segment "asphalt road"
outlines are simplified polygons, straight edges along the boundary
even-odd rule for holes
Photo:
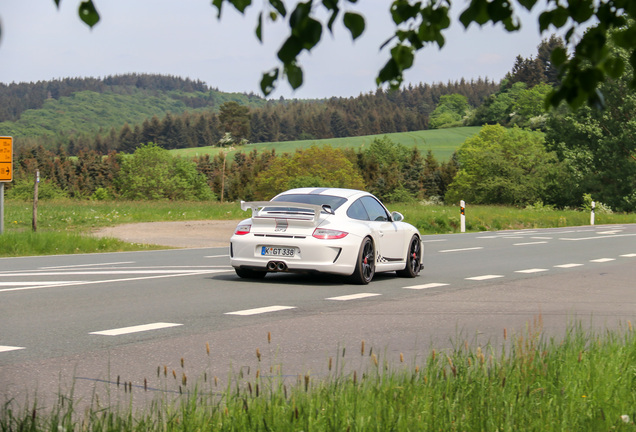
[[[341,278],[283,274],[268,275],[262,282],[238,279],[229,264],[226,247],[146,252],[0,259],[0,397],[22,400],[37,393],[39,400],[49,404],[59,392],[71,393],[88,401],[97,394],[111,403],[130,400],[145,401],[157,395],[192,388],[194,383],[217,376],[220,386],[237,377],[274,376],[295,381],[298,375],[327,376],[330,357],[343,372],[369,367],[371,351],[384,363],[398,367],[401,353],[408,365],[421,364],[432,349],[445,350],[464,344],[500,347],[530,327],[541,326],[547,336],[562,336],[566,327],[575,321],[599,329],[628,327],[628,321],[636,322],[636,224],[624,225],[425,236],[425,269],[415,280],[380,274],[367,286],[351,285]]]

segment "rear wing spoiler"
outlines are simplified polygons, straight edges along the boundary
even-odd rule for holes
[[[255,201],[249,202],[241,201],[241,209],[245,211],[251,208],[252,212],[252,218],[273,219],[293,219],[311,221],[315,223],[323,210],[329,213],[333,214],[332,209],[328,206],[323,206],[303,203],[287,202],[265,201]],[[267,206],[268,211],[264,214],[260,214],[261,210]],[[290,208],[301,211],[289,211]]]

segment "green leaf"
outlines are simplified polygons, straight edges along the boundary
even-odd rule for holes
[[[540,32],[543,32],[547,30],[552,23],[552,11],[545,11],[539,15],[539,20]]]
[[[285,17],[287,12],[284,3],[280,0],[269,0],[270,5],[281,15]]]
[[[257,24],[258,22],[257,27],[255,32],[257,37],[260,42],[262,42],[262,13],[260,13],[258,17]]]
[[[552,52],[550,56],[550,59],[553,64],[557,67],[559,67],[564,64],[567,60],[567,53],[564,47],[555,47]]]
[[[408,1],[404,0],[395,0],[390,8],[393,20],[398,25],[411,19],[415,19],[420,11],[420,4],[419,2],[412,6]]]
[[[610,77],[616,79],[623,75],[625,68],[625,64],[623,60],[619,57],[607,58],[609,59],[605,62],[604,69],[606,74]]]
[[[344,14],[344,23],[346,27],[350,30],[353,40],[357,39],[365,30],[365,20],[360,14],[348,12]]]
[[[251,0],[226,0],[229,1],[239,12],[244,13],[246,8],[250,5],[251,5]]]
[[[286,40],[278,52],[277,57],[285,64],[293,62],[303,49],[303,45],[301,41],[296,37],[292,35]]]
[[[274,84],[278,79],[279,72],[278,68],[262,75],[261,84],[261,90],[266,97],[276,88]]]
[[[591,0],[569,0],[568,8],[567,8],[572,19],[578,23],[582,23],[590,19],[594,13],[594,7]]]
[[[322,33],[322,24],[316,20],[312,18],[307,18],[303,23],[303,25],[292,31],[296,34],[298,38],[302,43],[302,47],[308,50],[312,48],[320,41]]]
[[[398,67],[400,71],[410,68],[413,64],[414,58],[413,48],[400,44],[395,47],[391,50],[391,55]]]
[[[223,2],[223,0],[213,0],[212,3],[218,10],[217,19],[219,19],[221,18],[221,14]]]
[[[82,21],[84,21],[88,26],[92,28],[99,21],[100,17],[91,0],[85,0],[80,3],[79,10],[79,15]]]
[[[376,80],[377,85],[381,85],[383,83],[388,82],[392,85],[397,82],[398,83],[402,81],[401,72],[397,64],[393,58],[391,58],[380,71]]]
[[[303,81],[303,74],[302,69],[294,63],[290,64],[285,66],[285,73],[287,77],[289,83],[294,90],[298,88],[302,85]]]
[[[524,7],[529,11],[532,9],[537,2],[537,0],[518,0],[519,4],[520,4]]]
[[[494,1],[489,3],[486,9],[489,17],[494,23],[506,20],[512,16],[511,4],[500,1]]]

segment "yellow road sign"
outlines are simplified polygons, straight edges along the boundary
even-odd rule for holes
[[[0,182],[8,182],[12,181],[13,163],[13,137],[0,137]]]
[[[12,164],[8,163],[0,163],[0,181],[5,182],[11,182],[12,180]]]

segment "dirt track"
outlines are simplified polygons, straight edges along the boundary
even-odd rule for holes
[[[128,242],[187,248],[213,247],[229,246],[229,240],[235,229],[238,221],[187,221],[185,222],[158,222],[127,224],[95,230],[94,234],[101,237],[113,237]]]

